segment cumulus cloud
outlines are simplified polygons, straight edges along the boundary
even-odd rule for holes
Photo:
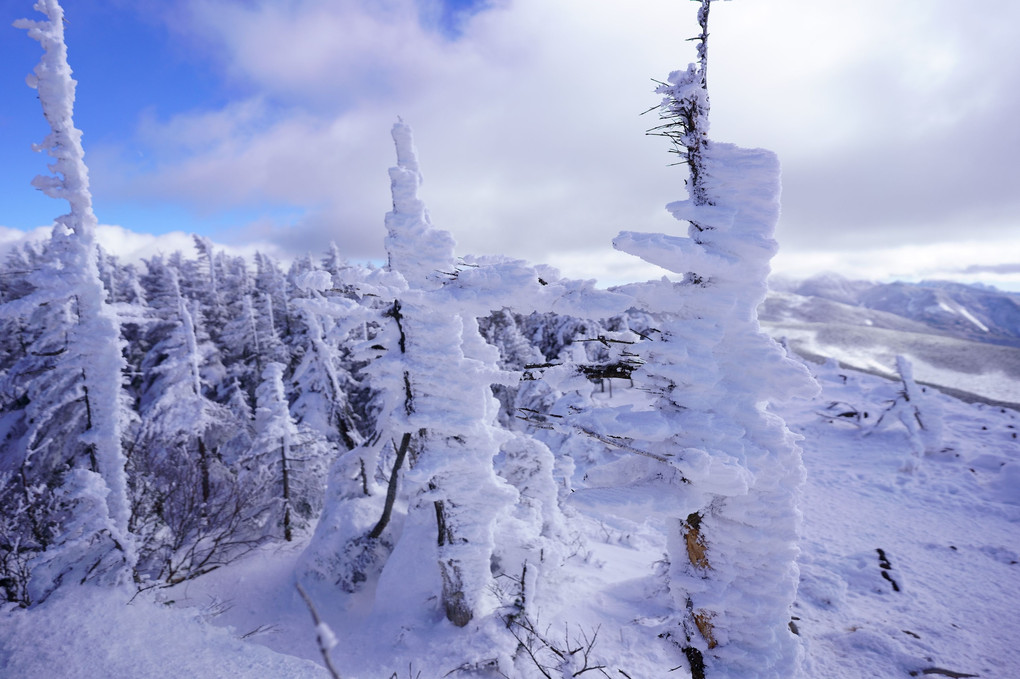
[[[194,234],[177,231],[160,234],[139,233],[118,225],[100,224],[96,232],[97,241],[106,252],[126,263],[139,263],[158,255],[168,255],[178,251],[190,256],[195,256]],[[216,242],[216,248],[230,255],[253,259],[256,252],[261,252],[279,258],[282,254],[281,248],[272,243],[254,239],[242,245]]]
[[[182,231],[174,231],[162,234],[140,233],[118,225],[100,224],[96,230],[96,239],[104,251],[124,263],[138,264],[157,255],[168,255],[178,251],[190,256],[195,255],[193,235]],[[5,257],[15,248],[31,243],[40,244],[50,239],[53,227],[41,227],[28,231],[0,226],[0,257]],[[252,238],[243,244],[216,243],[216,248],[232,255],[252,259],[257,251],[281,259],[287,256],[284,250],[272,242]]]
[[[211,212],[251,204],[301,206],[304,216],[286,223],[261,220],[220,236],[237,243],[256,236],[292,252],[324,247],[332,239],[354,258],[381,255],[382,215],[389,208],[387,168],[394,161],[387,130],[399,114],[414,127],[426,181],[422,191],[436,224],[453,232],[463,252],[499,253],[584,267],[603,278],[624,269],[608,244],[620,229],[676,230],[662,205],[683,196],[683,169],[666,167],[671,160],[661,139],[643,137],[654,120],[637,114],[656,103],[652,81],[694,58],[685,36],[693,34],[695,4],[658,0],[598,4],[582,0],[503,0],[470,17],[455,40],[422,20],[422,5],[411,0],[294,0],[284,3],[231,0],[186,0],[174,15],[179,32],[207,53],[211,64],[241,95],[221,109],[142,119],[135,139],[150,151],[143,166],[107,149],[94,176],[96,185],[118,195],[181,201]],[[777,150],[784,164],[784,211],[779,235],[789,262],[806,253],[830,252],[833,268],[852,267],[875,251],[975,236],[991,242],[1017,221],[1019,174],[1009,153],[1019,145],[1020,60],[1010,27],[1020,22],[1020,3],[992,0],[978,9],[955,0],[863,0],[834,3],[788,0],[781,3],[718,3],[713,6],[709,83],[713,99],[713,138]]]
[[[51,227],[39,227],[30,231],[12,228],[4,226],[0,226],[0,257],[6,258],[9,252],[13,249],[27,243],[39,243],[49,238],[51,231]]]

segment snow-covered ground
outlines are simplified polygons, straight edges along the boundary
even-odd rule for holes
[[[911,453],[907,433],[897,422],[874,431],[874,423],[897,391],[896,383],[829,365],[813,367],[824,389],[814,401],[788,404],[777,409],[802,440],[808,478],[802,501],[801,585],[792,620],[805,644],[805,677],[840,679],[922,676],[1009,678],[1020,676],[1020,454],[1020,412],[979,403],[970,404],[927,390],[942,408],[945,427],[941,451],[926,455],[915,472],[900,471]],[[0,677],[89,677],[328,677],[319,657],[311,615],[293,586],[292,571],[301,546],[271,546],[188,584],[140,593],[67,587],[33,611],[5,610],[0,616]],[[532,621],[535,631],[559,650],[590,646],[587,676],[646,678],[685,675],[677,652],[648,631],[666,611],[656,568],[664,550],[662,526],[655,514],[639,522],[572,502],[570,524],[583,535],[552,586],[530,593],[540,605]],[[457,629],[430,612],[413,618],[392,615],[400,601],[369,614],[371,600],[387,594],[370,587],[348,599],[343,610],[319,610],[339,640],[332,653],[341,675],[348,678],[496,676],[484,663],[517,644],[498,619]],[[534,635],[531,646],[539,662],[554,664],[554,654]],[[573,657],[575,672],[583,669],[582,650]],[[626,390],[617,385],[615,398],[627,398]],[[516,591],[514,582],[506,582],[508,597]],[[525,641],[530,635],[518,626],[514,629]]]
[[[890,427],[862,436],[873,424],[860,425],[838,416],[848,404],[870,415],[863,423],[874,422],[896,386],[873,377],[831,368],[820,370],[824,391],[815,408],[787,408],[782,411],[792,429],[804,435],[804,457],[809,473],[803,505],[805,517],[801,559],[801,582],[796,610],[809,661],[807,677],[900,677],[937,668],[968,675],[1002,678],[1020,676],[1020,626],[1016,614],[1020,598],[1020,454],[1020,412],[978,403],[967,404],[928,390],[943,407],[945,428],[941,452],[927,455],[914,474],[897,471],[909,452],[902,427]],[[827,419],[818,416],[819,411],[838,415]],[[837,408],[825,408],[832,401],[843,401]]]

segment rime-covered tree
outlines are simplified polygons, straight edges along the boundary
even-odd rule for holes
[[[913,366],[907,356],[899,355],[896,359],[896,368],[900,378],[901,386],[889,403],[889,407],[881,414],[868,434],[888,424],[892,420],[898,420],[906,429],[910,441],[911,454],[905,457],[900,468],[903,472],[917,472],[926,453],[938,452],[942,445],[942,430],[943,426],[941,405],[922,387],[915,382],[913,375]]]
[[[255,288],[259,294],[261,302],[260,308],[262,316],[274,326],[277,336],[281,339],[289,337],[291,330],[290,324],[291,314],[288,302],[290,295],[288,289],[287,278],[273,259],[261,253],[256,253],[255,259],[256,263]]]
[[[626,286],[639,308],[652,314],[658,322],[648,340],[635,346],[643,365],[632,373],[635,384],[655,395],[654,406],[616,432],[648,456],[631,459],[626,475],[637,487],[653,487],[670,499],[661,504],[670,512],[668,584],[675,617],[661,632],[683,649],[694,677],[787,677],[795,675],[801,650],[787,623],[796,589],[797,491],[804,474],[796,439],[767,407],[769,401],[813,392],[815,386],[802,366],[786,358],[782,349],[760,331],[755,310],[765,296],[769,262],[777,247],[772,235],[779,215],[779,163],[774,153],[714,142],[708,138],[708,99],[706,79],[709,0],[703,0],[699,12],[698,63],[673,73],[660,87],[662,125],[655,130],[670,139],[689,170],[688,199],[667,206],[676,219],[689,222],[688,236],[624,232],[614,240],[615,247],[682,276],[680,283],[663,280]]]
[[[39,600],[64,582],[94,580],[118,583],[127,580],[136,557],[133,539],[128,530],[129,508],[122,439],[125,416],[121,400],[123,361],[118,321],[107,305],[108,293],[101,282],[95,232],[97,221],[93,211],[80,131],[73,126],[73,107],[76,83],[71,77],[63,31],[63,10],[55,0],[39,0],[34,7],[47,17],[42,21],[21,20],[15,23],[41,44],[45,53],[27,82],[36,90],[51,131],[37,148],[48,152],[52,175],[36,177],[32,185],[52,197],[69,201],[70,211],[56,220],[43,265],[30,276],[34,290],[6,311],[32,313],[44,326],[26,353],[32,358],[45,360],[45,379],[34,377],[28,389],[35,392],[19,466],[24,475],[42,479],[57,493],[53,534],[34,576],[33,599]]]
[[[388,265],[385,271],[368,272],[360,283],[366,299],[387,299],[368,348],[379,353],[364,368],[377,395],[375,413],[377,433],[367,445],[392,445],[394,456],[380,520],[357,535],[358,491],[351,485],[352,453],[342,457],[332,471],[326,510],[309,549],[309,573],[352,584],[369,576],[368,568],[381,569],[378,588],[388,593],[376,606],[391,606],[436,601],[449,620],[460,627],[495,610],[491,565],[513,550],[496,535],[505,527],[513,530],[516,547],[530,540],[523,535],[540,536],[546,519],[556,522],[551,453],[535,441],[516,440],[508,450],[507,475],[521,486],[517,490],[494,472],[493,459],[512,437],[498,425],[498,403],[492,396],[492,384],[515,384],[518,376],[498,369],[499,352],[482,338],[477,319],[503,307],[566,311],[590,308],[599,314],[609,305],[618,313],[619,299],[610,305],[586,283],[564,284],[520,262],[498,258],[457,259],[450,234],[434,227],[417,193],[421,178],[409,128],[401,122],[392,128],[399,164],[390,170],[394,209],[386,216]],[[399,481],[408,509],[395,545],[386,527]],[[422,556],[438,565],[430,577],[419,577]],[[521,497],[527,498],[528,511],[511,511]],[[541,560],[541,545],[532,541],[534,560]]]
[[[224,360],[228,376],[239,384],[241,388],[250,398],[254,396],[266,360],[263,351],[263,333],[252,296],[249,292],[241,292],[239,301],[233,305],[235,313],[225,324],[221,333],[219,345],[223,347]]]
[[[192,238],[198,255],[198,266],[194,268],[195,274],[187,283],[189,297],[198,301],[211,336],[217,341],[226,319],[226,307],[224,296],[224,283],[227,276],[226,270],[228,259],[222,252],[217,252],[210,238],[193,234]]]
[[[380,438],[393,441],[400,461],[411,451],[405,482],[409,505],[402,536],[382,573],[380,586],[392,590],[391,596],[404,601],[437,595],[442,611],[455,625],[463,626],[487,606],[490,557],[494,546],[492,529],[496,516],[514,501],[515,492],[493,473],[492,461],[500,442],[495,428],[495,402],[487,385],[497,380],[494,351],[483,359],[465,356],[464,336],[478,331],[474,318],[462,316],[454,304],[441,304],[437,298],[457,264],[450,235],[433,227],[417,193],[420,177],[408,127],[399,122],[393,129],[399,164],[390,170],[394,209],[386,216],[388,270],[400,277],[391,282],[394,300],[387,311],[387,332],[375,340],[387,350],[386,400],[379,414]],[[326,532],[331,524],[340,527],[344,522],[330,513],[346,514],[344,507],[330,507],[311,548],[321,563],[335,543]],[[407,550],[438,565],[435,578],[410,577]],[[413,591],[406,588],[414,582],[427,583],[427,591]],[[374,529],[368,539],[382,537]]]
[[[293,398],[291,408],[298,422],[313,428],[329,440],[337,442],[345,451],[354,448],[360,443],[361,437],[347,396],[354,386],[343,348],[338,338],[331,336],[330,331],[340,309],[323,297],[321,290],[324,286],[308,283],[321,279],[329,280],[330,276],[326,271],[311,269],[295,277],[307,296],[293,298],[289,304],[299,313],[299,329],[291,338],[298,359],[290,378]]]
[[[144,376],[139,401],[140,433],[131,457],[133,501],[133,524],[143,542],[141,570],[145,576],[172,581],[194,576],[228,559],[233,546],[247,544],[242,524],[249,499],[220,459],[220,446],[237,433],[238,425],[229,409],[210,398],[214,385],[204,379],[206,363],[219,363],[215,348],[203,334],[197,304],[185,299],[179,287],[177,270],[154,259],[148,265],[162,282],[154,299],[159,316],[149,329],[147,340],[150,345],[140,366]]]
[[[281,364],[273,362],[266,365],[257,393],[255,416],[255,438],[249,451],[239,462],[239,482],[255,492],[254,504],[259,522],[267,527],[267,533],[291,541],[295,533],[308,527],[317,516],[321,508],[327,467],[330,456],[330,447],[325,439],[307,427],[301,428],[294,422],[288,407]]]

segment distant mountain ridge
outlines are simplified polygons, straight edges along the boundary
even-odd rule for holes
[[[777,338],[786,340],[794,351],[808,357],[833,358],[849,367],[894,377],[894,358],[903,353],[915,364],[916,378],[942,389],[980,400],[1016,406],[1020,403],[1020,294],[1002,291],[993,288],[940,281],[880,283],[849,280],[837,274],[824,274],[800,281],[770,279],[770,294],[758,311],[764,329]]]
[[[776,292],[785,292],[811,298],[817,298],[887,313],[924,324],[932,330],[956,337],[981,342],[1020,347],[1020,294],[1002,291],[988,286],[969,285],[946,281],[936,281],[879,283],[849,280],[837,274],[825,273],[798,282],[779,279],[770,283]]]

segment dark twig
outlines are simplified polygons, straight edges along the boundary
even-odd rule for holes
[[[333,679],[342,679],[340,674],[333,664],[330,652],[330,646],[323,632],[330,629],[321,619],[310,597],[300,583],[295,583],[296,588],[309,610],[316,628],[316,635],[318,646],[326,667]]]

